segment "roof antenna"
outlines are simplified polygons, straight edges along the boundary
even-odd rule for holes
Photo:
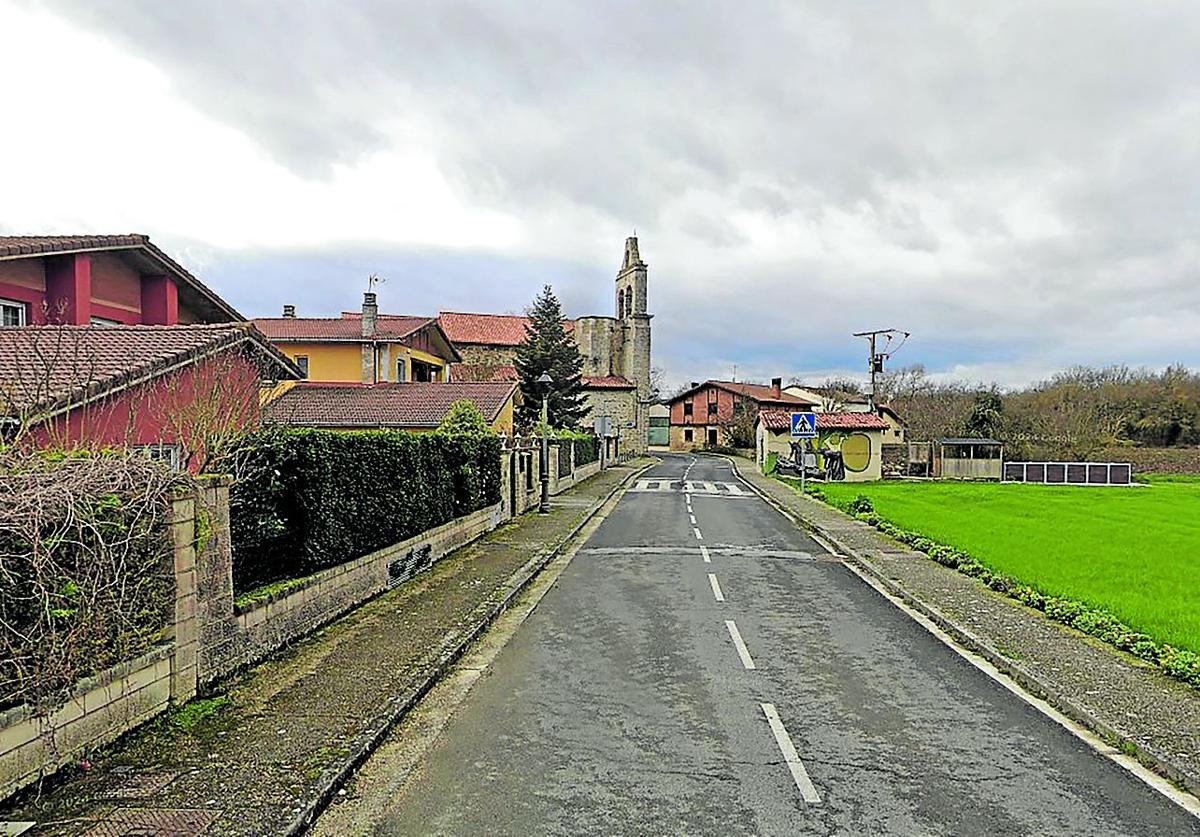
[[[387,282],[386,278],[382,277],[375,273],[371,273],[368,278],[368,292],[372,292],[377,285]]]

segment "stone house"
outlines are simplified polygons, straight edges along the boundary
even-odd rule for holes
[[[595,419],[607,418],[618,449],[624,453],[643,453],[649,445],[649,410],[653,400],[650,384],[651,326],[652,314],[647,313],[648,266],[640,257],[637,237],[627,238],[622,263],[616,275],[614,294],[615,316],[587,316],[565,321],[564,326],[574,338],[583,359],[582,385],[590,411],[586,424],[592,426]],[[451,369],[454,380],[516,380],[515,350],[525,337],[527,320],[524,316],[458,312],[441,312],[437,320],[463,360]]]

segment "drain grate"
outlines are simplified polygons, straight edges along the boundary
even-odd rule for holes
[[[177,770],[163,773],[148,773],[138,774],[130,777],[126,783],[118,787],[107,790],[99,794],[102,798],[111,799],[148,799],[171,782],[180,774]]]
[[[117,808],[104,820],[97,823],[86,833],[84,837],[198,837],[215,818],[218,812],[204,809],[165,809]]]

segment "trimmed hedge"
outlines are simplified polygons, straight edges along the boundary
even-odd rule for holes
[[[343,432],[312,429],[293,429],[252,434],[244,438],[234,459],[237,472],[230,499],[234,586],[238,593],[281,579],[299,577],[351,560],[501,501],[500,441],[496,436],[388,431]]]
[[[574,446],[574,463],[576,468],[599,460],[599,439],[595,436],[589,435],[584,437],[576,437],[572,439]]]
[[[991,589],[1042,612],[1049,618],[1094,637],[1156,666],[1165,673],[1196,688],[1200,688],[1200,654],[1157,642],[1153,638],[1130,627],[1110,612],[1078,600],[1049,595],[1011,576],[995,572],[970,554],[936,542],[916,532],[899,527],[879,516],[868,497],[862,494],[845,504],[832,503],[822,495],[819,499],[872,526],[884,534],[925,554],[938,563],[976,579]]]

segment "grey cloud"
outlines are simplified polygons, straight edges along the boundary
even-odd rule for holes
[[[647,258],[669,238],[674,244],[654,275],[659,346],[680,356],[693,324],[716,336],[753,324],[762,341],[781,343],[796,330],[795,282],[805,278],[804,334],[844,342],[848,331],[903,315],[912,330],[986,347],[1025,345],[1066,360],[1115,356],[1101,337],[1168,308],[1196,311],[1200,149],[1200,13],[1192,2],[842,3],[512,3],[272,2],[234,5],[205,2],[47,0],[50,6],[156,63],[194,106],[243,130],[279,160],[310,178],[390,144],[389,125],[417,116],[432,132],[439,166],[468,200],[530,219],[570,211],[644,229]],[[821,231],[825,254],[769,263],[728,219],[737,211],[761,214],[765,223],[799,216],[819,227],[835,211],[855,213],[880,242],[929,261],[924,270],[888,265],[854,268]],[[1057,225],[1054,234],[1027,236],[1012,201],[1026,196]],[[714,251],[744,252],[743,266],[731,274],[710,264]],[[950,260],[951,242],[966,238],[978,265],[964,268]],[[948,207],[948,223],[924,212],[911,195],[926,195]],[[587,292],[571,286],[564,295],[582,306]],[[1200,342],[1177,348],[1195,362]]]

